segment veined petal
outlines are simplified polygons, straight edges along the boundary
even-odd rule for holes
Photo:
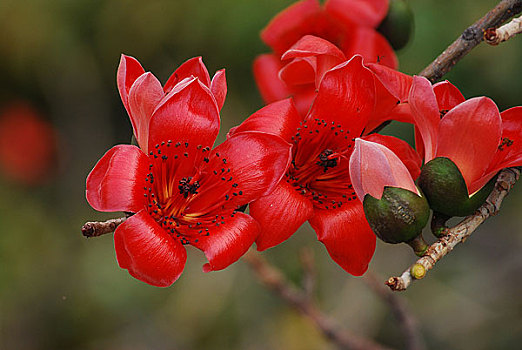
[[[249,248],[254,242],[259,233],[259,224],[250,216],[240,212],[235,212],[233,216],[226,219],[225,223],[213,229],[210,235],[201,237],[193,245],[202,250],[207,258],[209,262],[203,266],[203,271],[206,272],[214,271],[223,269],[235,262],[246,253]]]
[[[144,192],[143,188],[147,185],[145,179],[148,172],[148,160],[146,155],[137,147],[129,145],[117,145],[109,150],[98,162],[88,176],[86,182],[86,199],[93,208],[99,211],[105,211],[109,212],[120,211],[136,212],[144,208],[145,205]]]
[[[377,199],[381,199],[383,192],[385,186],[402,188],[418,194],[419,193],[409,172],[398,156],[386,147],[380,144],[357,138],[355,141],[355,147],[350,159],[350,176],[354,190],[359,198],[363,198],[368,194]]]
[[[267,103],[274,102],[285,98],[289,96],[290,92],[287,86],[279,77],[279,70],[283,67],[279,57],[272,54],[264,54],[259,56],[254,60],[253,67],[253,71],[255,80],[263,100]]]
[[[471,194],[473,189],[469,186],[483,175],[497,150],[501,137],[501,117],[497,107],[491,99],[484,97],[478,97],[467,100],[448,112],[440,122],[439,129],[438,143],[436,157],[447,157],[455,163],[461,172]]]
[[[233,136],[211,151],[209,162],[201,169],[197,179],[200,184],[199,192],[190,203],[187,209],[187,213],[206,215],[213,212],[214,208],[229,209],[235,209],[271,192],[283,177],[291,161],[291,145],[278,136],[257,132],[242,132]]]
[[[261,225],[261,231],[256,241],[257,250],[262,251],[277,245],[285,241],[305,222],[313,215],[313,205],[310,200],[300,194],[288,183],[283,179],[272,193],[257,200],[249,205],[250,210],[250,214]]]
[[[117,72],[117,84],[120,95],[123,103],[128,113],[130,114],[128,104],[128,94],[131,87],[135,80],[145,72],[143,68],[139,62],[133,57],[122,54],[120,60],[119,66]]]
[[[174,239],[163,229],[158,224],[146,211],[143,210],[130,217],[116,229],[114,236],[116,255],[119,264],[121,268],[127,269],[132,276],[142,281],[155,286],[162,287],[166,287],[172,285],[180,276],[184,268],[187,256],[185,249],[178,240]]]
[[[135,135],[139,145],[146,154],[148,151],[148,145],[149,125],[152,114],[158,104],[164,96],[164,93],[161,84],[153,74],[149,72],[141,75],[134,83],[129,91],[128,97],[129,113]]]
[[[317,0],[302,0],[290,6],[282,11],[270,21],[270,23],[265,27],[261,33],[261,39],[276,52],[280,54],[285,51],[304,35],[309,34],[314,32],[317,19],[322,13],[321,6]]]
[[[177,84],[181,81],[186,78],[195,77],[199,79],[205,86],[210,87],[210,77],[207,69],[202,60],[202,57],[195,57],[188,60],[178,67],[174,72],[169,78],[165,84],[164,89],[165,93],[170,92],[174,87]]]
[[[225,68],[217,71],[212,79],[210,89],[215,98],[217,103],[220,110],[223,106],[226,98],[227,92],[227,86],[225,72]]]
[[[328,0],[325,5],[327,13],[336,19],[342,22],[347,26],[356,25],[366,27],[377,27],[387,14],[388,8],[388,0]]]
[[[465,98],[459,90],[452,84],[448,80],[433,84],[433,89],[437,100],[439,111],[443,112],[445,113],[453,108],[459,104],[465,101]]]
[[[364,59],[365,63],[377,63],[394,69],[398,69],[398,60],[392,47],[384,37],[374,29],[365,27],[354,27],[348,31],[344,40],[340,45],[346,57],[351,57],[356,54],[361,55]]]
[[[359,200],[354,200],[335,210],[326,210],[316,209],[313,216],[309,221],[314,230],[316,231],[318,239],[324,244],[331,258],[347,272],[355,276],[359,276],[365,273],[367,269],[374,252],[376,243],[376,237],[366,220],[362,205]]]
[[[415,125],[422,137],[425,155],[425,162],[427,162],[434,158],[436,149],[440,118],[437,101],[431,84],[426,78],[414,75],[413,82],[408,100],[409,104],[414,120]]]
[[[291,142],[291,137],[295,135],[300,122],[302,121],[302,117],[298,113],[291,98],[272,103],[258,110],[238,126],[231,129],[226,137],[230,137],[238,133],[246,131],[256,131],[263,132],[279,136],[287,142]]]

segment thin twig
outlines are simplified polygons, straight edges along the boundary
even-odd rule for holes
[[[484,33],[484,40],[489,44],[494,46],[500,44],[500,43],[508,40],[514,36],[518,34],[522,33],[522,16],[514,19],[513,20],[497,29],[493,28],[488,28]]]
[[[363,338],[348,331],[343,329],[332,319],[323,314],[315,304],[302,291],[291,285],[281,272],[268,263],[261,255],[251,249],[243,258],[253,270],[261,283],[273,291],[286,302],[312,321],[323,334],[327,338],[340,349],[381,350],[390,349],[369,339]]]
[[[419,74],[427,78],[433,83],[439,80],[461,59],[483,40],[483,34],[485,30],[492,27],[496,27],[517,14],[522,10],[522,0],[503,0],[483,17],[465,30],[454,42],[427,67]]]
[[[308,247],[304,247],[300,253],[300,259],[303,270],[302,287],[303,291],[305,295],[308,299],[312,299],[315,290],[316,278],[316,273],[314,255],[312,250]]]
[[[81,230],[83,235],[88,238],[95,237],[110,233],[115,231],[117,227],[125,221],[128,217],[122,217],[120,218],[112,219],[102,222],[88,222],[83,225]]]
[[[484,204],[479,208],[475,214],[466,218],[459,224],[448,230],[446,235],[430,246],[426,253],[412,265],[399,277],[390,277],[386,283],[393,291],[404,291],[414,280],[423,278],[426,274],[434,265],[451,251],[458,244],[464,241],[489,217],[497,214],[503,200],[520,176],[520,168],[509,168],[503,170],[500,174],[498,178],[494,189]]]
[[[363,280],[383,301],[387,303],[392,313],[398,322],[405,339],[405,350],[424,350],[426,347],[421,335],[418,322],[410,310],[406,302],[398,296],[385,287],[375,275],[369,271],[364,275]]]

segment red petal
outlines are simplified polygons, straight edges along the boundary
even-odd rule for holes
[[[292,5],[287,8],[274,17],[261,33],[261,39],[276,52],[281,53],[285,51],[304,35],[309,34],[314,32],[316,23],[323,10],[317,0],[303,0]]]
[[[220,69],[222,70],[217,71],[212,79],[210,87],[211,91],[215,98],[217,103],[220,110],[224,104],[226,98],[227,92],[227,86],[225,73],[225,69]]]
[[[364,198],[366,194],[370,194],[374,198],[381,199],[383,191],[385,186],[396,187],[405,189],[420,195],[408,170],[396,154],[386,147],[377,143],[357,138],[355,141],[355,147],[350,159],[350,176],[354,190],[359,198]]]
[[[440,82],[433,85],[433,89],[436,96],[437,101],[439,110],[447,112],[459,104],[465,101],[465,99],[461,92],[452,84],[448,80]]]
[[[202,250],[207,258],[209,262],[203,266],[203,271],[206,272],[214,271],[223,269],[235,262],[244,254],[254,242],[259,233],[259,224],[250,216],[240,212],[235,212],[233,216],[226,218],[225,223],[213,229],[210,235],[201,237],[193,245]]]
[[[315,210],[314,215],[309,221],[314,230],[316,231],[318,239],[324,244],[331,258],[347,272],[353,275],[358,276],[364,274],[373,255],[376,243],[376,237],[366,220],[363,210],[362,204],[358,199],[345,204],[342,208],[334,210]]]
[[[117,72],[117,84],[120,95],[123,103],[128,113],[129,112],[128,101],[128,94],[131,87],[135,80],[145,72],[143,68],[139,62],[133,57],[122,54],[120,60],[119,66]]]
[[[164,96],[162,85],[152,73],[145,73],[137,79],[130,89],[128,97],[129,109],[129,113],[135,135],[139,145],[146,154],[148,151],[148,143],[149,125],[152,114],[158,104]]]
[[[363,56],[365,63],[377,63],[394,69],[398,69],[398,60],[392,48],[386,39],[374,29],[361,27],[356,27],[349,31],[344,41],[341,46],[346,57],[351,57],[356,54]]]
[[[287,85],[292,86],[292,85],[315,84],[315,78],[317,67],[316,57],[307,57],[305,58],[298,58],[294,59],[283,67],[280,71],[279,74],[280,79],[284,81]]]
[[[418,153],[406,142],[393,136],[389,136],[377,134],[373,134],[364,137],[364,140],[374,142],[382,145],[386,147],[399,157],[401,161],[407,168],[412,178],[416,180],[419,175],[421,171],[420,168],[422,165],[422,160]]]
[[[268,103],[274,102],[286,98],[291,94],[286,84],[279,78],[279,72],[282,67],[282,63],[278,57],[272,54],[264,54],[257,57],[254,62],[253,67],[254,77],[259,90],[262,97],[265,102]]]
[[[381,21],[385,18],[388,10],[388,0],[328,0],[325,5],[326,10],[329,15],[342,22],[347,26],[356,25],[366,27],[377,27]]]
[[[408,100],[414,120],[416,128],[418,129],[422,137],[425,155],[425,162],[427,162],[434,158],[437,144],[437,135],[440,118],[439,111],[435,95],[431,84],[426,78],[414,75],[413,82]]]
[[[316,98],[308,115],[307,119],[318,119],[336,124],[340,123],[344,127],[348,129],[353,138],[360,135],[374,109],[375,101],[375,87],[373,75],[370,70],[363,66],[361,56],[355,56],[351,60],[339,65],[326,73],[322,81]]]
[[[480,178],[490,163],[497,149],[501,136],[501,117],[496,105],[491,99],[484,97],[479,97],[467,100],[451,110],[444,116],[440,123],[437,152],[437,157],[447,157],[455,163],[461,172],[467,185],[470,194],[476,190],[469,186]]]
[[[253,114],[238,126],[231,129],[228,134],[229,137],[241,132],[248,131],[258,131],[276,135],[282,138],[287,142],[291,142],[291,137],[295,135],[300,122],[302,121],[302,117],[298,113],[292,99],[286,99],[267,105]]]
[[[375,75],[378,80],[395,98],[401,102],[407,102],[409,94],[413,80],[413,77],[390,68],[380,64],[371,63],[366,65]]]
[[[242,132],[232,137],[211,151],[209,163],[201,169],[197,180],[200,184],[199,192],[188,206],[186,212],[201,215],[209,214],[216,208],[226,208],[233,209],[251,202],[272,191],[284,175],[291,160],[291,145],[277,136],[259,132]]]
[[[211,83],[209,74],[203,62],[201,57],[195,57],[188,60],[178,67],[174,72],[169,78],[164,87],[165,94],[169,92],[174,88],[174,86],[184,79],[194,77],[198,78],[205,86],[210,87],[210,83]]]
[[[86,182],[86,199],[95,210],[108,212],[123,211],[136,212],[144,208],[145,204],[145,200],[143,195],[146,184],[145,179],[148,172],[148,158],[139,148],[129,145],[117,145],[109,150],[98,162],[88,176]]]
[[[272,193],[254,202],[249,205],[251,215],[258,221],[261,226],[261,231],[259,236],[256,241],[257,250],[262,251],[277,245],[285,241],[306,221],[313,215],[313,203],[300,194],[289,184],[283,179]]]
[[[143,210],[129,218],[117,228],[114,236],[116,255],[119,264],[121,268],[127,269],[132,276],[142,281],[155,286],[162,287],[166,287],[172,285],[180,276],[184,268],[187,256],[186,251],[179,241],[174,239],[166,233],[148,213]]]

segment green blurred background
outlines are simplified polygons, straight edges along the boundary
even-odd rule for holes
[[[0,103],[5,104],[14,99],[28,99],[55,126],[59,134],[59,163],[55,178],[41,186],[26,187],[0,175],[0,349],[333,349],[310,324],[258,283],[245,263],[240,261],[224,271],[203,274],[204,254],[191,247],[184,274],[171,288],[159,289],[139,282],[117,266],[111,235],[85,240],[79,230],[86,220],[103,220],[120,215],[95,212],[84,199],[85,178],[100,156],[114,144],[129,142],[132,130],[116,89],[115,74],[121,52],[135,57],[164,82],[177,66],[190,57],[202,55],[210,72],[226,67],[229,93],[222,114],[222,129],[218,142],[223,141],[226,131],[262,106],[251,73],[251,63],[256,55],[268,51],[257,34],[274,14],[293,2],[288,0],[148,0],[1,0],[0,7]],[[520,217],[522,194],[519,184],[505,201],[500,214],[489,220],[468,241],[443,260],[426,278],[402,294],[420,323],[422,335],[430,349],[515,349],[522,343],[522,221]],[[318,301],[324,311],[352,331],[397,348],[404,348],[402,335],[387,305],[360,279],[348,275],[333,263],[307,224],[287,242],[263,254],[297,282],[300,277],[299,252],[304,246],[313,249],[318,269]],[[426,0],[410,2],[415,14],[416,26],[413,41],[399,53],[401,71],[418,73],[464,30],[498,2],[491,0]],[[480,45],[446,76],[468,97],[484,95],[492,97],[502,110],[522,103],[522,36],[496,47]],[[407,247],[379,244],[369,270],[383,280],[404,270],[415,258]],[[411,127],[394,124],[385,131],[411,139]]]

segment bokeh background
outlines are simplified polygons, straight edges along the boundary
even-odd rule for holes
[[[30,108],[53,126],[58,144],[55,158],[44,151],[36,159],[51,157],[53,171],[30,182],[19,178],[3,168],[0,177],[0,349],[130,349],[333,349],[309,323],[259,284],[242,260],[223,271],[203,274],[204,254],[191,248],[185,272],[171,288],[161,289],[138,282],[117,266],[111,235],[86,240],[79,229],[84,222],[120,216],[95,212],[84,199],[85,177],[103,153],[115,144],[129,142],[132,129],[116,89],[115,74],[121,52],[136,57],[164,82],[177,66],[190,57],[202,55],[210,72],[226,67],[229,93],[222,114],[222,129],[218,142],[223,141],[226,131],[262,106],[251,73],[251,63],[257,54],[269,51],[259,39],[259,32],[273,15],[293,2],[289,0],[22,0],[1,0],[0,5],[0,107],[3,112],[15,101]],[[427,278],[399,296],[405,300],[420,323],[422,335],[429,349],[515,349],[522,343],[522,219],[522,190],[519,183],[505,201],[500,214],[489,220],[470,239],[437,265]],[[404,348],[403,337],[387,305],[360,279],[344,273],[329,257],[307,224],[303,226],[289,241],[263,254],[297,283],[300,278],[299,251],[306,246],[314,252],[318,274],[317,300],[324,311],[350,330],[397,348]],[[398,53],[401,71],[414,74],[426,66],[469,25],[498,3],[493,0],[410,0],[416,23],[413,41]],[[492,97],[502,110],[522,103],[522,36],[496,47],[480,45],[446,76],[468,97],[484,95]],[[383,280],[403,271],[415,258],[407,247],[379,243],[369,270]],[[15,149],[15,159],[27,159],[36,149],[31,140],[23,140],[16,122],[2,138],[1,149]],[[392,123],[385,131],[411,140],[411,127]]]

